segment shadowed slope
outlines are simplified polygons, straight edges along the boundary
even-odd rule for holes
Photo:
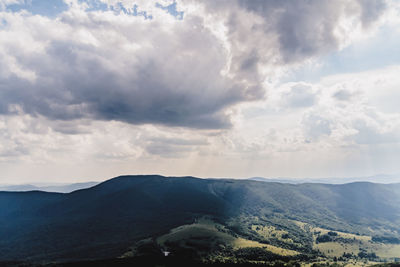
[[[169,229],[192,222],[196,218],[207,215],[222,223],[235,220],[240,217],[253,216],[283,220],[293,219],[332,229],[348,231],[368,231],[368,227],[398,230],[400,219],[400,185],[385,185],[366,183],[357,183],[342,185],[304,184],[297,185],[240,180],[199,179],[191,177],[174,178],[174,177],[150,176],[122,176],[107,181],[88,189],[79,190],[68,194],[61,194],[38,192],[0,192],[0,233],[2,237],[0,241],[0,260],[23,259],[60,259],[103,258],[119,256],[126,248],[137,240],[166,233]]]

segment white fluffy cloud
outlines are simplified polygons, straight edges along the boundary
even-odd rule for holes
[[[397,93],[400,83],[398,76],[399,66],[393,66],[382,69],[363,72],[328,76],[315,83],[308,83],[306,88],[314,88],[307,93],[319,98],[310,105],[288,105],[288,96],[296,86],[305,87],[305,82],[283,84],[277,87],[274,92],[264,104],[247,106],[242,111],[242,122],[231,138],[242,147],[249,147],[257,157],[254,161],[259,161],[263,159],[270,172],[280,176],[285,163],[292,167],[287,173],[291,176],[304,176],[311,173],[316,176],[322,176],[329,172],[333,175],[369,175],[374,173],[391,172],[398,172],[398,168],[394,165],[393,159],[399,156],[398,150],[400,143],[400,108],[394,104],[393,98]]]

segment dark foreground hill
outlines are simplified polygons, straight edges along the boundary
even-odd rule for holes
[[[159,243],[166,247],[177,244],[177,236],[193,235],[193,231],[201,231],[208,234],[216,232],[213,238],[216,247],[226,250],[230,246],[214,240],[230,240],[231,244],[235,243],[268,244],[286,249],[294,255],[317,255],[314,242],[350,242],[350,238],[338,236],[336,231],[375,238],[367,242],[380,242],[394,244],[400,243],[400,184],[387,185],[367,183],[356,183],[340,185],[314,184],[287,184],[240,180],[183,178],[155,176],[125,176],[112,179],[88,189],[79,190],[68,194],[38,192],[0,192],[0,261],[22,260],[27,261],[56,261],[112,258],[121,256],[136,243],[150,237],[154,239],[168,233],[171,229],[185,225],[174,232],[175,236],[164,236]],[[211,227],[208,223],[189,226],[204,217],[216,224]],[[193,241],[196,245],[184,244],[185,248],[196,246],[199,238],[206,238],[204,234]],[[234,252],[236,257],[240,257],[244,253],[239,249]],[[363,256],[364,251],[359,244],[357,253]],[[365,255],[372,258],[371,252],[366,250]],[[354,242],[362,242],[352,237]],[[329,235],[324,234],[325,228]]]

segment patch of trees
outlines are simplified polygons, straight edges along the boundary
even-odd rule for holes
[[[51,264],[51,267],[87,267],[110,266],[119,266],[123,267],[134,266],[142,266],[155,267],[159,266],[170,267],[182,266],[201,267],[207,266],[214,267],[288,267],[301,267],[300,263],[297,261],[284,261],[262,262],[250,262],[232,259],[228,260],[220,261],[206,262],[199,260],[184,258],[173,256],[159,258],[155,257],[146,257],[124,258],[89,261],[72,262],[59,264]],[[5,266],[18,266],[10,264]],[[23,262],[21,266],[25,266]],[[4,262],[0,262],[1,265]],[[48,266],[47,264],[42,266]]]
[[[136,256],[147,256],[154,257],[152,256],[160,257],[163,255],[162,252],[161,247],[155,241],[151,239],[149,239],[145,240],[139,241],[133,249],[132,251],[135,257]]]
[[[268,218],[261,216],[260,217],[254,216],[240,216],[234,219],[233,219],[227,223],[226,228],[233,237],[243,237],[243,238],[259,242],[265,244],[270,244],[282,248],[294,250],[308,254],[312,252],[312,244],[313,242],[311,233],[304,231],[295,224],[285,219],[273,216]],[[279,236],[275,233],[273,233],[267,238],[253,229],[263,230],[263,227],[268,227],[266,226],[277,228],[275,229],[288,232]],[[293,242],[288,242],[289,237]]]
[[[333,231],[330,231],[326,234],[333,237],[335,236],[338,236],[338,233]]]
[[[354,258],[354,254],[350,253],[348,253],[344,252],[341,258],[345,259],[349,259]]]
[[[333,231],[330,231],[326,233],[328,234],[319,235],[316,239],[317,244],[318,243],[331,242],[337,241],[339,239],[344,239],[339,237],[338,238],[338,233]]]
[[[281,238],[282,236],[282,239],[289,239],[290,235],[289,237],[289,234],[285,233],[286,234],[282,234]]]
[[[238,258],[255,261],[266,261],[277,260],[281,260],[284,258],[281,256],[273,253],[266,250],[262,248],[241,248],[234,252],[235,257]]]
[[[376,254],[373,252],[367,253],[369,252],[364,251],[360,251],[358,254],[358,258],[359,257],[363,259],[366,259],[373,260],[377,258],[378,258]]]
[[[335,239],[331,238],[333,237],[327,234],[323,234],[325,235],[321,235],[316,238],[316,242],[318,243],[331,242]]]
[[[293,262],[303,262],[308,261],[315,258],[316,256],[317,255],[312,255],[300,254],[293,256],[284,256],[272,253],[273,252],[268,251],[263,248],[243,248],[236,250],[232,253],[233,258],[249,261],[253,261],[270,262],[274,261]]]

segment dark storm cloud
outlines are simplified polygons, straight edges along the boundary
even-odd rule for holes
[[[382,0],[359,0],[358,3],[360,4],[361,8],[361,20],[363,24],[364,27],[368,27],[382,15],[387,6],[386,2]]]
[[[335,1],[305,0],[294,1],[288,0],[272,0],[268,1],[262,0],[240,0],[234,1],[223,0],[219,1],[205,1],[209,13],[216,12],[220,16],[226,16],[232,44],[238,47],[247,47],[248,49],[236,51],[236,59],[243,63],[244,68],[267,62],[274,64],[288,64],[300,62],[306,59],[330,52],[339,49],[345,37],[339,35],[349,30],[338,24],[344,19],[354,19],[353,28],[360,21],[363,27],[367,28],[381,16],[387,7],[384,0],[350,1],[339,0]],[[254,58],[254,48],[258,53]],[[242,27],[247,23],[249,27]]]
[[[103,44],[95,46],[69,39],[52,41],[46,47],[45,54],[20,55],[14,51],[15,58],[24,68],[33,70],[36,76],[35,81],[30,81],[13,74],[7,77],[3,76],[0,91],[1,96],[0,109],[2,113],[11,113],[10,106],[19,105],[25,113],[44,116],[56,120],[70,120],[84,118],[103,120],[116,120],[134,124],[161,124],[171,126],[183,126],[197,128],[226,128],[230,126],[230,119],[224,112],[224,108],[236,103],[254,99],[251,92],[246,92],[244,85],[220,74],[226,63],[227,57],[226,51],[212,34],[204,29],[193,33],[191,28],[183,25],[175,27],[174,40],[168,32],[158,31],[142,25],[143,29],[131,30],[131,37],[120,33],[123,39],[121,46],[137,45],[137,53],[130,53],[120,48]],[[150,30],[146,38],[135,39],[146,30]],[[92,32],[93,36],[104,33]],[[108,29],[104,32],[109,35]],[[191,25],[199,23],[195,21]]]
[[[264,19],[263,30],[267,33],[273,31],[277,33],[279,41],[278,43],[281,54],[282,60],[287,63],[304,60],[306,58],[338,49],[341,41],[336,32],[340,19],[347,16],[350,17],[355,15],[361,17],[362,24],[366,27],[377,20],[386,8],[385,1],[381,0],[353,1],[339,1],[301,0],[297,1],[285,0],[274,0],[270,1],[258,0],[249,1],[245,0],[239,0],[239,5],[243,8],[252,12],[258,15]]]

